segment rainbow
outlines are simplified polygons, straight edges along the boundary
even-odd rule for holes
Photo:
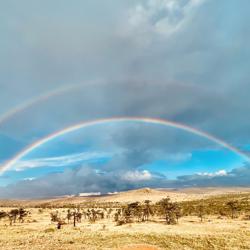
[[[64,85],[51,91],[39,96],[37,96],[26,101],[10,109],[6,112],[1,115],[0,116],[0,125],[6,122],[15,115],[39,103],[51,98],[52,97],[63,94],[69,91],[77,90],[79,88],[89,85],[104,83],[104,84],[107,82],[99,80],[96,80],[84,83],[77,84],[71,85]],[[176,83],[174,84],[183,85],[180,83]],[[190,84],[189,84],[189,86],[194,86]],[[193,85],[196,87],[198,86]]]
[[[22,151],[20,152],[0,168],[0,174],[4,173],[5,171],[9,169],[13,166],[22,158],[28,154],[42,145],[49,142],[58,137],[62,136],[66,134],[83,128],[90,127],[96,125],[104,124],[112,122],[118,123],[119,122],[137,122],[144,123],[161,125],[178,129],[185,131],[204,138],[209,140],[233,152],[242,157],[248,161],[250,161],[250,158],[245,154],[235,147],[214,136],[202,131],[184,124],[179,123],[163,119],[154,118],[138,117],[116,117],[114,118],[99,119],[91,121],[85,121],[63,129],[53,133],[41,139],[30,145]]]
[[[0,116],[0,125],[4,123],[14,116],[15,115],[41,102],[45,101],[50,98],[59,95],[63,94],[69,91],[72,91],[87,85],[90,84],[95,84],[100,82],[98,81],[92,81],[94,82],[90,82],[83,84],[65,85],[55,89],[42,95],[34,97],[10,109],[6,112],[1,115]]]

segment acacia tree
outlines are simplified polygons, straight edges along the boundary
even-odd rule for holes
[[[150,204],[152,202],[149,200],[145,200],[145,202],[144,200],[145,206],[143,210],[143,221],[148,221],[149,219],[150,214],[152,216],[154,214]]]
[[[73,224],[75,228],[76,226],[76,222],[77,212],[75,210],[73,213]]]
[[[81,222],[82,214],[80,211],[80,208],[76,208],[78,209],[74,209],[74,210],[72,213],[70,209],[67,210],[67,215],[66,217],[68,221],[68,225],[69,224],[72,217],[73,217],[73,223],[74,227],[76,226],[76,222],[80,223]]]
[[[125,223],[129,223],[133,221],[132,220],[133,212],[132,214],[133,209],[134,209],[138,206],[138,202],[133,202],[135,203],[131,203],[127,205],[128,206],[123,209],[123,214],[122,212],[124,219]]]
[[[116,211],[114,215],[114,221],[117,222],[118,222],[120,217],[121,217],[121,209],[116,209]]]
[[[125,206],[121,209],[118,210],[116,214],[115,212],[115,220],[117,223],[117,225],[121,225],[126,223],[130,223],[133,222],[133,218],[136,217],[137,217],[138,223],[142,218],[143,214],[143,210],[142,207],[139,202],[134,202]]]
[[[58,210],[56,211],[52,211],[51,214],[50,212],[51,222],[57,222],[57,229],[61,229],[61,226],[65,224],[66,224],[64,220],[61,218],[59,213]]]
[[[180,218],[181,212],[180,214],[180,209],[179,205],[175,202],[171,202],[170,198],[168,197],[161,200],[161,201],[157,203],[159,205],[160,209],[160,213],[163,214],[164,214],[165,218],[167,224],[176,224],[178,221],[179,216]]]
[[[4,218],[8,216],[8,213],[4,211],[0,211],[0,221],[3,217]]]
[[[54,211],[50,213],[51,221],[52,222],[57,222],[59,219],[59,215],[58,211]]]
[[[69,224],[72,217],[72,214],[70,209],[68,209],[67,212],[67,216],[66,216],[68,223]]]
[[[200,222],[204,222],[203,221],[205,214],[205,207],[203,203],[202,203],[198,205],[197,208],[197,215],[200,219]]]
[[[90,212],[90,217],[89,218],[91,222],[95,223],[97,219],[97,211],[95,209],[91,209]]]
[[[13,209],[8,212],[2,211],[0,211],[0,219],[6,217],[10,218],[9,219],[10,225],[13,225],[11,224],[16,223],[16,219],[18,218],[18,221],[23,223],[24,221],[24,217],[26,217],[29,213],[29,212],[22,208],[18,208],[20,209]]]
[[[16,223],[16,219],[19,213],[19,210],[17,209],[13,209],[9,212],[8,213],[10,224],[11,225],[14,223]]]
[[[240,208],[238,201],[233,200],[226,203],[226,204],[229,208],[231,212],[231,217],[232,219],[236,218],[236,213]]]
[[[21,221],[23,224],[24,220],[24,219],[27,215],[28,217],[29,212],[22,208],[19,208],[18,215],[19,215],[18,219],[20,223]]]

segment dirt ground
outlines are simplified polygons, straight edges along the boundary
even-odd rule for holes
[[[240,218],[235,220],[229,219],[219,219],[215,217],[206,217],[205,221],[201,223],[197,217],[182,217],[177,225],[166,225],[164,221],[155,221],[127,224],[117,227],[112,218],[98,221],[94,223],[90,223],[87,219],[83,219],[81,223],[78,223],[74,229],[72,223],[63,225],[61,229],[57,229],[55,224],[50,222],[50,209],[44,209],[42,212],[37,209],[29,209],[32,213],[26,218],[24,223],[17,223],[10,227],[7,219],[0,220],[0,249],[6,250],[13,249],[44,249],[48,250],[53,249],[85,249],[89,250],[96,249],[122,249],[126,250],[131,249],[143,249],[147,250],[164,249],[246,249],[250,249],[250,221],[245,221]],[[60,214],[66,214],[66,209],[60,209]],[[10,208],[2,208],[7,211]]]

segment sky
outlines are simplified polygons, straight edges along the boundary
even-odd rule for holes
[[[249,13],[250,2],[246,0],[118,0],[54,1],[10,0],[0,2],[0,143],[0,198],[36,198],[92,192],[106,193],[144,187],[160,188],[169,187],[178,188],[200,186],[250,186],[250,128],[250,103],[249,99],[250,87],[249,81],[250,49],[248,42],[250,38]],[[109,119],[108,122],[86,126],[60,135],[33,148],[37,143],[51,135],[70,127],[99,119]],[[173,126],[129,120],[129,117],[159,119],[191,128],[190,131]],[[211,135],[209,139],[191,132],[200,131]],[[216,138],[230,147],[225,147],[211,138]],[[20,153],[29,148],[28,152],[17,158]],[[128,118],[118,123],[117,117]]]

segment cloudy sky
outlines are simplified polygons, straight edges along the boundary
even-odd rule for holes
[[[118,0],[54,1],[10,0],[1,2],[0,29],[1,33],[0,48],[0,198],[30,198],[93,192],[112,192],[143,187],[234,186],[250,186],[250,179],[250,102],[248,96],[250,92],[249,74],[250,58],[250,17],[248,12],[250,5],[249,0]],[[69,127],[98,119],[111,119],[107,122],[83,127],[60,135],[35,147],[30,147],[50,135]],[[170,123],[191,127],[192,131],[169,126],[126,119],[118,122],[116,117],[143,117],[166,120]],[[224,142],[228,147],[192,132],[197,130],[202,131]],[[31,149],[19,157],[15,157],[25,149]]]

